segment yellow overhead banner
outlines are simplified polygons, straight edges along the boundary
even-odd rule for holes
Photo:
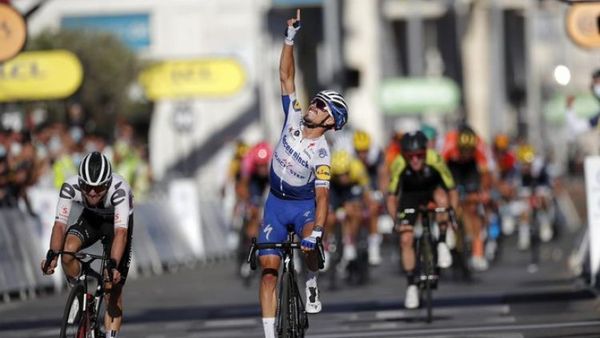
[[[61,99],[72,95],[81,85],[83,78],[83,70],[78,58],[71,52],[64,50],[24,52],[13,59],[0,65],[0,102]]]
[[[163,62],[151,67],[143,72],[140,77],[140,81],[145,90],[146,96],[153,100],[171,98],[196,97],[219,97],[232,95],[241,90],[246,81],[246,74],[242,66],[236,59],[229,58],[204,59]]]

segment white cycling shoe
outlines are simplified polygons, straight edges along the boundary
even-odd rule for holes
[[[452,265],[453,259],[452,261],[452,256],[448,247],[446,243],[442,242],[439,242],[437,247],[438,255],[437,263],[440,268],[448,268]]]
[[[404,301],[405,308],[410,309],[414,309],[419,307],[419,296],[418,287],[415,285],[409,285],[406,291],[405,302]]]
[[[317,284],[315,280],[310,280],[306,282],[306,312],[312,314],[320,313],[322,309],[322,305],[319,299],[319,292]]]

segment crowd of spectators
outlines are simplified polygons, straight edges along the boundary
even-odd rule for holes
[[[82,109],[78,104],[73,104],[69,107],[68,120],[61,122],[50,122],[45,118],[32,118],[34,113],[21,115],[21,124],[0,123],[0,208],[18,207],[34,215],[28,195],[33,188],[48,188],[58,190],[66,178],[76,174],[80,161],[86,153],[93,151],[101,151],[111,159],[113,164],[113,171],[123,176],[131,185],[137,200],[143,199],[149,190],[152,178],[145,143],[136,137],[133,126],[125,121],[118,121],[111,136],[89,131],[86,127]]]

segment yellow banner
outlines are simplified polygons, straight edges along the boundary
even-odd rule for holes
[[[71,52],[64,50],[24,52],[13,59],[0,65],[0,102],[5,102],[35,100],[46,100],[66,98],[74,93],[82,83],[83,77],[83,69],[77,57]]]
[[[208,59],[173,61],[164,62],[151,67],[143,72],[140,77],[140,82],[144,88],[147,97],[153,100],[169,98],[198,97],[219,97],[232,95],[240,91],[246,82],[246,74],[241,64],[236,59],[216,59]]]

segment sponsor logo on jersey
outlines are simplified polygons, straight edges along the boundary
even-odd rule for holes
[[[67,183],[63,183],[62,187],[61,185],[60,196],[62,198],[69,199],[73,199],[75,196],[75,189],[71,185]]]
[[[291,155],[293,159],[301,165],[306,168],[308,168],[308,161],[302,158],[301,154],[293,149],[293,147],[288,143],[287,138],[286,136],[283,136],[282,141],[282,143],[286,152],[290,155]]]
[[[296,100],[294,100],[293,107],[294,110],[298,111],[302,110],[301,109],[300,103]]]
[[[321,165],[317,167],[315,171],[316,175],[316,178],[320,180],[329,181],[331,177],[330,168],[329,166],[325,165]]]
[[[118,205],[124,201],[126,197],[126,193],[124,189],[119,189],[115,191],[111,197],[111,202],[113,206],[117,206]]]

